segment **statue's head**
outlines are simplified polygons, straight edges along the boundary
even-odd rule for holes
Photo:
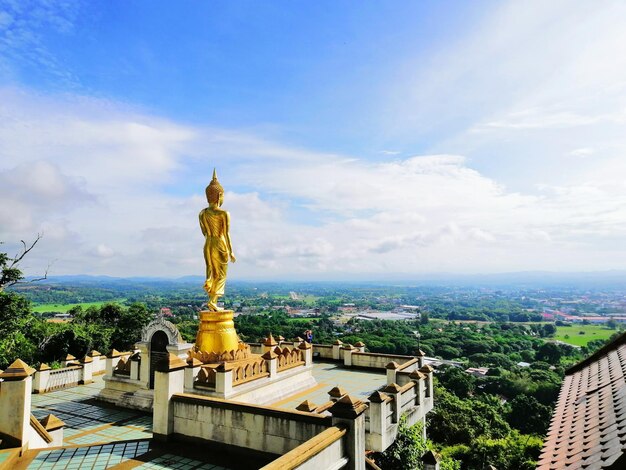
[[[210,183],[206,188],[206,197],[209,204],[217,204],[218,206],[222,204],[223,199],[224,190],[217,178],[216,171],[214,168],[212,179]]]

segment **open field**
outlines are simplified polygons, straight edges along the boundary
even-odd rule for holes
[[[608,329],[602,325],[575,325],[571,326],[558,326],[555,338],[563,342],[578,346],[585,346],[590,341],[599,339],[606,340],[618,330]]]
[[[108,301],[86,302],[82,303],[60,304],[45,304],[33,305],[33,311],[39,313],[49,312],[62,313],[66,313],[72,308],[79,305],[83,307],[83,308],[87,308],[92,306],[99,307],[107,303],[115,302],[120,303],[125,301],[125,299],[114,299],[116,300]]]
[[[294,323],[307,323],[311,321],[315,321],[320,319],[320,317],[302,317],[298,318],[289,318],[289,320],[287,321]]]

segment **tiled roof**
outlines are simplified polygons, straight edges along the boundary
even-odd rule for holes
[[[550,427],[536,470],[585,469],[583,470],[626,469],[626,333],[566,372]]]

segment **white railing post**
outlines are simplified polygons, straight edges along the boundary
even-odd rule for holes
[[[341,423],[347,426],[347,432],[345,436],[346,450],[349,459],[346,468],[350,470],[360,470],[365,469],[365,416],[364,414],[368,407],[365,403],[349,395],[345,395],[332,406],[328,409],[332,415],[332,424],[336,425]]]
[[[0,391],[0,432],[3,436],[3,444],[27,450],[30,433],[31,399],[32,387],[32,375],[36,371],[18,358],[4,371],[0,375],[1,382]]]
[[[342,347],[344,366],[348,367],[352,366],[352,354],[354,351],[352,345],[348,344],[346,344]]]
[[[130,356],[129,360],[131,361],[130,374],[130,379],[135,380],[140,380],[141,358],[140,352],[136,352]]]
[[[82,378],[79,379],[78,383],[89,384],[93,382],[93,360],[88,354],[81,360],[82,370]]]
[[[390,396],[393,400],[392,409],[393,407],[393,417],[392,422],[397,424],[400,420],[402,410],[401,401],[400,387],[397,383],[393,383],[386,386],[383,390],[386,394]]]
[[[311,343],[305,342],[304,341],[299,344],[298,348],[301,352],[302,357],[304,362],[307,367],[312,365],[312,354],[313,352]]]
[[[387,418],[390,414],[389,409],[391,398],[381,391],[377,391],[369,396],[370,407],[368,411],[369,415],[369,421],[370,443],[374,451],[383,452],[392,442],[388,442],[387,429]]]
[[[172,395],[184,392],[184,369],[187,365],[184,361],[175,355],[170,353],[169,356],[164,358],[160,363],[156,365],[153,410],[153,437],[158,440],[167,440],[169,435],[173,432],[174,426],[174,419],[173,406],[171,400]]]
[[[269,378],[271,379],[275,378],[278,372],[278,356],[272,349],[263,354],[262,357],[267,363],[267,369],[269,373]]]
[[[333,342],[332,349],[332,354],[333,360],[337,360],[337,361],[341,359],[341,352],[340,352],[342,344],[344,343],[340,340],[338,339]]]
[[[49,382],[50,374],[50,368],[46,363],[41,363],[34,375],[33,384],[33,393],[43,393],[47,390]]]
[[[221,363],[216,369],[216,392],[226,395],[230,394],[232,392],[233,384],[233,371],[231,367],[225,363]]]
[[[396,383],[397,379],[396,378],[397,371],[399,368],[399,364],[394,361],[392,361],[386,365],[387,379],[387,384],[391,384]]]
[[[203,364],[202,362],[195,358],[191,358],[187,360],[187,366],[184,372],[184,387],[186,392],[192,392],[194,388],[194,382]]]

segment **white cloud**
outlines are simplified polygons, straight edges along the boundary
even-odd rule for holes
[[[327,278],[347,273],[418,273],[438,271],[467,272],[536,269],[603,269],[624,266],[626,250],[614,240],[626,236],[624,165],[618,157],[568,184],[543,184],[526,191],[513,191],[472,167],[470,160],[460,155],[438,154],[372,162],[350,156],[327,154],[290,146],[239,131],[179,124],[121,104],[75,96],[45,97],[14,89],[0,92],[0,215],[0,240],[14,241],[44,232],[41,248],[28,264],[36,272],[55,260],[52,274],[75,273],[170,276],[203,273],[202,240],[196,215],[205,204],[203,192],[213,166],[217,166],[226,190],[225,208],[231,211],[233,245],[239,261],[229,268],[235,277],[276,278],[290,276]]]
[[[587,147],[582,147],[584,148],[580,148],[570,151],[569,155],[576,157],[582,158],[586,158],[592,156],[597,151],[593,148]]]
[[[103,258],[110,258],[115,255],[115,251],[111,248],[104,244],[99,244],[96,248],[97,255]]]

